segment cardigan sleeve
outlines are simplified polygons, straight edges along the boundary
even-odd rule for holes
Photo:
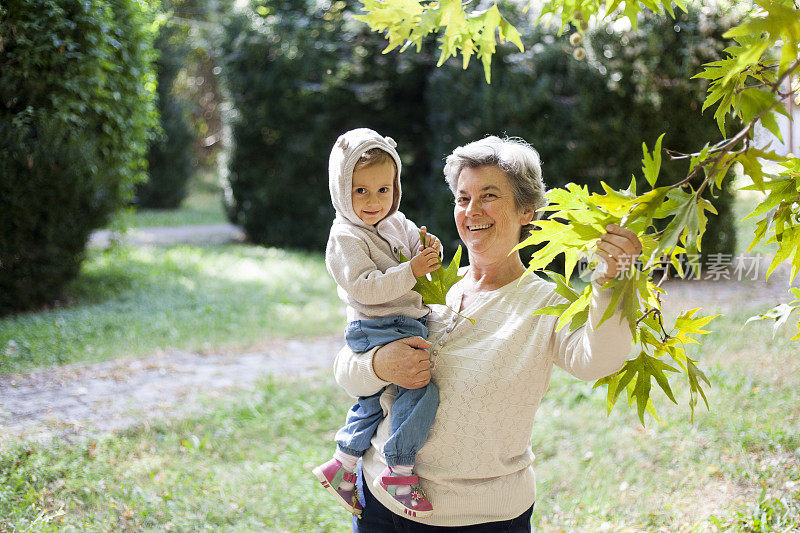
[[[374,348],[366,352],[357,353],[350,350],[346,344],[338,353],[334,361],[334,376],[337,383],[350,395],[354,397],[361,397],[374,395],[391,383],[382,380],[375,374],[372,363],[375,352],[380,348]]]
[[[326,251],[326,265],[337,284],[345,290],[348,295],[364,305],[380,305],[397,299],[410,292],[416,283],[412,271],[410,261],[391,267],[382,272],[370,257],[367,244],[357,237],[344,234],[332,234],[329,239]]]
[[[554,352],[554,361],[556,365],[581,380],[592,381],[603,378],[620,370],[624,364],[631,350],[632,342],[632,335],[627,323],[618,308],[614,314],[599,327],[597,325],[608,307],[612,291],[608,289],[601,289],[593,281],[592,286],[592,294],[587,322],[571,332],[567,324],[560,330],[553,333],[551,347]],[[555,294],[554,300],[558,299],[567,301]],[[553,319],[554,331],[557,320]],[[561,303],[559,300],[552,303]]]

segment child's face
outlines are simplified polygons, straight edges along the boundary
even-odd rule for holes
[[[359,169],[353,171],[352,188],[351,196],[353,208],[357,216],[368,225],[375,225],[387,215],[393,204],[395,168],[391,161]]]

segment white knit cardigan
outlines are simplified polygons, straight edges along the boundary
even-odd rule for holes
[[[530,315],[537,308],[565,302],[554,290],[554,285],[532,274],[492,291],[482,293],[461,313],[476,320],[474,325],[443,306],[434,306],[429,320],[433,381],[440,391],[440,406],[426,443],[418,454],[415,470],[427,495],[435,507],[433,517],[417,521],[439,526],[456,526],[512,519],[525,511],[535,502],[536,492],[531,439],[535,414],[548,385],[554,364],[580,379],[590,381],[609,375],[622,367],[632,347],[629,327],[618,312],[599,327],[595,327],[608,306],[611,291],[594,286],[588,323],[573,331],[567,326],[555,332],[557,317]],[[390,384],[378,378],[372,367],[372,358],[376,350],[355,354],[345,347],[337,355],[334,365],[335,380],[352,396],[369,396]],[[365,483],[371,483],[386,466],[381,451],[390,431],[389,417],[397,388],[389,385],[380,398],[386,416],[379,426],[370,448],[362,458]],[[460,281],[448,294],[448,306],[459,309],[464,287]],[[388,506],[383,496],[377,492],[376,497]]]

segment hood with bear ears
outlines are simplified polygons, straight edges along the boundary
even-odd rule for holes
[[[337,218],[342,217],[352,224],[369,228],[371,226],[362,221],[356,214],[352,205],[352,178],[355,165],[362,154],[371,149],[378,148],[390,154],[396,164],[396,173],[394,183],[394,192],[392,206],[384,220],[398,211],[401,195],[400,177],[401,165],[400,158],[396,150],[397,143],[390,137],[383,137],[375,131],[367,128],[358,128],[347,132],[340,136],[335,143],[330,155],[329,164],[329,187],[332,202],[337,214]]]

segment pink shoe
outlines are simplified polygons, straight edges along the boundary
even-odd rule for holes
[[[433,513],[433,508],[420,486],[418,476],[393,476],[391,470],[388,466],[373,482],[373,487],[386,493],[392,498],[392,506],[397,513],[416,518],[425,518],[430,517]],[[412,491],[408,494],[402,495],[396,495],[397,486],[410,486]]]
[[[342,490],[338,488],[343,481],[347,481],[355,484],[357,480],[357,475],[346,471],[342,466],[340,461],[334,458],[323,464],[313,469],[313,473],[325,489],[333,495],[339,503],[352,514],[357,516],[360,515],[363,509],[359,501],[357,488],[346,490]]]

